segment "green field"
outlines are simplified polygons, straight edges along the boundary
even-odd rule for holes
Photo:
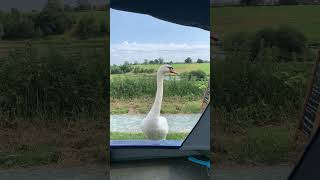
[[[315,57],[310,58],[306,61],[298,62],[292,58],[289,62],[273,62],[261,61],[256,63],[248,62],[248,54],[242,53],[237,54],[231,51],[226,53],[228,56],[227,60],[218,60],[213,62],[214,78],[214,84],[213,84],[215,96],[213,103],[216,117],[212,123],[213,128],[215,133],[214,138],[213,154],[217,163],[227,164],[248,165],[292,164],[298,160],[300,154],[305,146],[305,142],[296,141],[295,136],[297,132],[297,124],[300,120],[300,114],[302,110],[307,87],[310,79]],[[221,7],[211,8],[213,28],[212,29],[221,39],[221,47],[225,47],[226,40],[233,34],[241,32],[251,32],[252,34],[263,28],[277,27],[285,25],[289,25],[302,32],[308,39],[308,44],[315,44],[317,47],[320,43],[320,6],[300,6],[267,6],[233,7]],[[243,51],[249,50],[243,47]],[[275,56],[269,56],[272,58],[278,58]]]
[[[296,28],[305,34],[311,42],[320,42],[320,5],[300,5],[298,6],[266,6],[240,7],[229,7],[211,8],[212,18],[212,30],[222,37],[231,33],[243,31],[250,31],[252,32],[265,27],[275,27],[281,25],[288,25],[292,26]]]
[[[208,63],[194,63],[192,64],[174,64],[172,65],[176,70],[179,73],[188,72],[196,70],[201,70],[207,73],[208,74],[210,74],[210,64]],[[147,65],[133,65],[133,67],[137,66],[148,69],[153,69],[157,70],[161,65],[157,64],[149,64]]]
[[[147,139],[145,135],[142,133],[131,133],[115,132],[111,132],[110,137],[110,139],[115,140],[126,140],[131,139],[129,140],[134,140],[138,139],[139,140],[143,139]],[[188,134],[189,133],[168,133],[167,138],[165,139],[170,140],[184,140]]]
[[[110,87],[111,109],[111,114],[146,114],[150,109],[154,100],[156,89],[156,70],[162,65],[131,65],[134,67],[138,66],[145,69],[154,69],[155,72],[150,74],[140,73],[135,74],[131,72],[123,74],[111,74]],[[183,113],[199,113],[204,92],[207,87],[208,83],[207,79],[202,81],[181,79],[181,80],[164,81],[164,95],[161,113],[168,113],[172,114]],[[197,70],[203,70],[207,75],[206,79],[210,73],[210,63],[204,63],[202,64],[194,63],[192,64],[173,64],[172,66],[180,73],[184,73]]]
[[[105,144],[108,133],[106,126],[106,102],[104,95],[105,90],[103,85],[105,84],[106,64],[109,57],[108,51],[109,47],[109,35],[85,39],[72,36],[71,30],[63,34],[46,36],[40,39],[26,39],[6,41],[0,41],[0,103],[0,144],[0,169],[7,168],[37,166],[52,164],[61,165],[74,165],[103,163],[108,162],[108,157]],[[100,20],[106,19],[109,24],[108,12],[96,11],[94,13]],[[93,12],[71,12],[76,16],[81,17]]]

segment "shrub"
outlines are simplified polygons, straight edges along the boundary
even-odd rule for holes
[[[116,66],[118,65],[113,65],[112,64],[110,73],[113,74],[122,74],[127,73],[132,71],[134,69],[128,64],[123,64],[125,65]]]
[[[276,38],[277,40],[276,45],[280,50],[282,52],[291,54],[292,53],[303,54],[307,46],[307,38],[300,32],[294,28],[287,26],[283,26],[279,27],[276,34]]]
[[[154,97],[157,88],[156,81],[156,76],[145,76],[137,75],[139,76],[130,77],[126,76],[116,77],[111,78],[110,87],[110,97],[117,99],[128,99],[146,97]],[[203,85],[207,85],[207,81],[200,81],[197,84],[196,81],[182,80],[172,80],[170,81],[164,81],[164,96],[168,97],[177,96],[194,98],[195,97],[199,97],[203,95]]]
[[[204,71],[200,70],[194,70],[196,71],[185,72],[181,74],[181,77],[187,80],[194,80],[198,81],[205,80],[206,78],[206,73]]]
[[[121,74],[122,72],[119,66],[115,65],[112,65],[110,69],[112,71],[109,73],[114,74]]]
[[[105,52],[98,52],[87,47],[84,52],[82,47],[76,51],[81,54],[75,58],[71,55],[64,53],[62,48],[57,47],[45,49],[47,53],[42,54],[38,49],[33,48],[29,42],[23,50],[16,50],[11,52],[7,60],[0,65],[0,93],[0,105],[1,113],[16,115],[20,117],[39,116],[51,117],[54,116],[64,116],[77,115],[82,112],[86,112],[88,115],[104,111],[106,99],[104,98],[105,86],[104,88],[106,66],[104,61],[100,61],[105,57]]]
[[[155,71],[155,69],[152,69],[144,68],[137,66],[139,67],[134,67],[132,72],[136,74],[141,73],[154,73]]]
[[[227,53],[227,60],[230,56],[230,59],[236,59],[244,61],[262,61],[265,59],[268,61],[280,62],[281,61],[291,61],[295,59],[307,59],[303,57],[306,52],[307,48],[307,38],[300,32],[294,28],[287,26],[281,26],[277,28],[265,28],[251,34],[244,32],[233,34],[224,39],[224,49]],[[270,56],[267,58],[264,58],[265,55]]]
[[[197,63],[204,63],[204,60],[200,59],[197,59]]]
[[[216,108],[221,110],[224,114],[223,122],[228,128],[236,131],[254,125],[259,126],[283,123],[289,124],[295,123],[295,118],[289,120],[285,118],[296,116],[301,109],[301,105],[304,99],[307,81],[310,76],[310,65],[306,63],[304,64],[297,64],[259,63],[254,64],[249,62],[243,62],[235,63],[231,61],[216,61],[214,65],[215,69],[215,78],[213,78],[213,84],[215,96],[213,103]]]

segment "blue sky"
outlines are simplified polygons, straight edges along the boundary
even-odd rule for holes
[[[134,61],[143,62],[144,59],[149,59],[162,58],[169,61],[180,62],[184,61],[185,58],[190,57],[195,60],[199,58],[209,60],[210,54],[210,32],[197,28],[184,26],[171,23],[154,18],[152,16],[127,12],[115,10],[111,10],[110,22],[111,26],[110,37],[111,64],[121,64],[125,61],[134,62]]]

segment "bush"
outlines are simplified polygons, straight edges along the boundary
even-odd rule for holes
[[[114,74],[121,74],[122,72],[119,66],[115,65],[112,65],[110,69],[111,72],[109,73]]]
[[[215,76],[212,87],[214,87],[215,98],[213,102],[215,107],[223,112],[223,121],[219,124],[223,124],[229,129],[236,131],[250,127],[253,125],[257,126],[270,125],[279,125],[280,123],[295,124],[295,118],[291,119],[287,117],[294,117],[300,112],[305,93],[307,82],[311,74],[309,71],[312,67],[307,63],[303,64],[299,63],[286,64],[270,63],[258,63],[254,64],[249,62],[243,62],[235,63],[231,61],[216,61],[214,65],[215,69]]]
[[[240,60],[245,61],[264,61],[265,59],[276,62],[285,61],[285,62],[294,60],[295,59],[306,59],[304,55],[307,49],[307,38],[300,32],[294,28],[287,26],[281,26],[277,28],[265,28],[258,31],[252,34],[244,32],[237,33],[229,36],[224,40],[224,49],[227,53],[227,58]],[[265,56],[270,56],[266,58]]]
[[[199,60],[198,58],[197,63],[204,63],[204,60],[200,59]]]
[[[206,80],[206,73],[204,71],[200,70],[194,70],[196,71],[185,72],[181,74],[181,77],[187,80],[195,80],[197,81]]]
[[[93,114],[104,111],[105,104],[106,100],[104,96],[105,88],[105,75],[106,65],[104,61],[100,61],[105,57],[105,52],[98,52],[87,47],[85,51],[81,47],[76,52],[83,53],[76,58],[63,52],[63,49],[57,47],[45,49],[47,53],[43,54],[32,46],[31,44],[27,44],[23,50],[16,50],[11,52],[7,60],[0,65],[0,93],[0,105],[1,113],[14,115],[19,117],[42,116],[49,117],[78,115],[83,112],[88,114]]]
[[[282,52],[291,54],[289,53],[292,53],[303,54],[307,46],[307,39],[302,33],[295,29],[291,27],[287,26],[282,26],[277,30],[276,37],[277,41],[276,45],[280,50]]]
[[[132,71],[134,69],[128,64],[123,64],[125,65],[116,66],[118,65],[113,65],[112,64],[110,73],[113,74],[122,74],[127,73]]]
[[[136,74],[139,73],[154,73],[155,71],[155,69],[150,69],[144,68],[137,66],[139,67],[134,67],[132,72]]]
[[[154,97],[157,88],[156,81],[156,76],[149,77],[151,76],[138,76],[133,77],[123,76],[121,77],[115,77],[111,78],[110,87],[110,97],[117,99],[129,99],[145,97]],[[207,85],[207,81],[198,81],[200,82],[185,80],[172,80],[170,81],[164,81],[164,96],[168,97],[177,96],[194,98],[195,97],[199,97],[203,95],[203,86]]]

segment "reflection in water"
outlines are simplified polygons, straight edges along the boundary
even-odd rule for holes
[[[126,115],[111,115],[111,119],[110,124],[111,132],[141,132],[140,126],[141,122],[145,116],[146,115],[130,115],[124,114]],[[190,132],[195,125],[199,119],[201,114],[163,114],[162,116],[166,118],[168,122],[169,128],[169,132]]]

